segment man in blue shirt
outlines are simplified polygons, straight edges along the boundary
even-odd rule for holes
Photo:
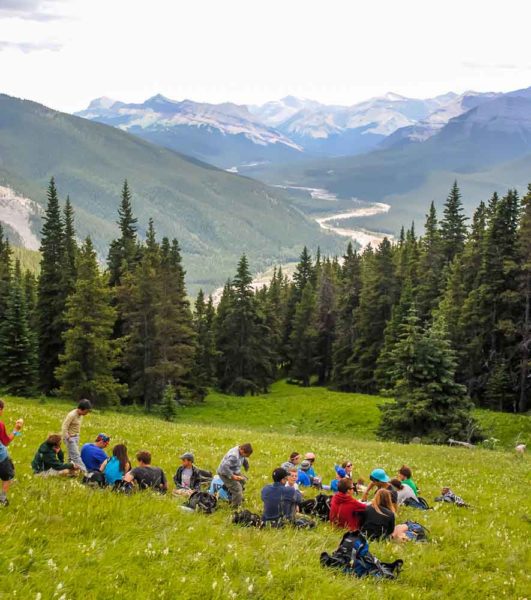
[[[110,443],[110,437],[102,433],[99,433],[94,443],[88,443],[83,445],[81,452],[81,458],[89,473],[95,471],[99,471],[102,464],[108,457],[104,450]]]
[[[294,488],[285,485],[287,481],[289,473],[283,468],[276,468],[272,475],[273,479],[273,484],[266,485],[262,490],[261,497],[264,504],[264,510],[262,519],[265,524],[278,525],[284,520],[291,521],[294,519],[297,507],[302,501],[302,496],[300,492]]]

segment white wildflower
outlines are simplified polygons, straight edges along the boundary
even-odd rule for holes
[[[217,586],[217,584],[218,586],[217,581],[214,581],[212,584],[212,589],[214,590]]]

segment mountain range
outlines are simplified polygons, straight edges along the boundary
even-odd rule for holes
[[[396,132],[412,127],[410,135],[426,137],[448,122],[449,119],[496,95],[470,92],[460,95],[451,92],[440,96],[421,100],[391,93],[349,106],[328,105],[290,96],[258,106],[229,103],[209,104],[189,100],[177,101],[169,99],[159,94],[141,103],[126,103],[106,98],[95,99],[78,116],[114,126],[170,149],[178,151],[223,168],[241,172],[256,166],[282,164],[322,157],[355,155],[375,149]]]
[[[182,248],[190,291],[195,292],[200,285],[209,291],[222,284],[234,270],[238,259],[244,251],[254,269],[259,270],[271,264],[272,260],[283,261],[296,260],[304,245],[336,252],[343,247],[335,236],[324,231],[296,207],[285,191],[233,174],[148,142],[119,129],[56,111],[30,101],[0,95],[0,219],[31,248],[38,247],[38,238],[48,182],[53,175],[63,200],[68,193],[75,209],[77,230],[81,239],[90,233],[103,260],[109,242],[117,233],[117,212],[123,180],[127,179],[133,194],[133,207],[139,223],[139,234],[143,236],[149,217],[153,217],[157,234],[177,238]]]

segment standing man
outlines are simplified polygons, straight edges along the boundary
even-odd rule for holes
[[[249,442],[230,449],[223,458],[218,468],[217,472],[231,496],[231,507],[238,508],[243,502],[243,483],[247,478],[241,474],[242,465],[246,471],[249,467],[248,460],[254,450]]]
[[[8,453],[7,447],[15,436],[21,435],[21,431],[23,424],[23,420],[19,418],[16,422],[12,433],[8,434],[4,423],[0,420],[0,479],[2,482],[2,488],[0,492],[0,505],[4,506],[8,506],[9,502],[7,498],[7,494],[12,480],[14,479],[15,473],[14,465]],[[0,399],[0,417],[4,409],[4,402]]]
[[[62,425],[62,436],[68,449],[69,461],[78,466],[82,471],[86,473],[87,469],[81,458],[79,447],[79,442],[82,417],[88,414],[92,408],[92,406],[89,400],[83,399],[78,404],[77,408],[68,413]]]

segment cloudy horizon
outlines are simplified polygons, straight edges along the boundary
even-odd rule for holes
[[[411,0],[406,7],[387,0],[371,6],[346,5],[336,0],[323,9],[321,3],[313,0],[292,3],[234,0],[225,5],[209,0],[201,0],[189,5],[153,0],[149,5],[135,0],[92,1],[89,6],[82,0],[0,0],[0,92],[37,101],[56,109],[72,112],[85,108],[92,99],[103,96],[126,102],[140,102],[158,93],[175,100],[189,99],[217,103],[259,104],[289,95],[316,100],[328,104],[349,105],[390,92],[414,98],[427,98],[453,91],[506,91],[531,86],[531,63],[527,51],[527,24],[531,9],[516,0],[507,0],[502,7],[497,3],[465,3],[450,0],[435,12],[426,12],[426,2]]]

